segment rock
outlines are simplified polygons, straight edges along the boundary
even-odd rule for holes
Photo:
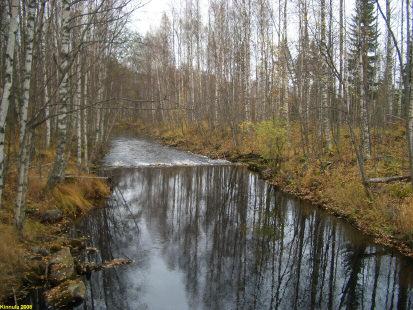
[[[70,239],[69,242],[69,247],[73,250],[77,250],[75,251],[80,252],[86,249],[86,240],[84,238],[80,238],[78,239]]]
[[[95,247],[86,247],[86,253],[89,254],[96,254],[100,251]]]
[[[34,261],[30,262],[30,270],[35,273],[39,275],[41,275],[45,276],[47,271],[47,262],[44,260],[36,260],[38,261]]]
[[[73,276],[75,272],[74,265],[74,261],[70,251],[69,247],[63,247],[61,250],[54,254],[49,261],[49,279],[54,283],[59,283]]]
[[[47,249],[35,246],[36,247],[32,247],[31,250],[34,254],[37,254],[41,256],[46,256],[50,255],[50,251],[47,250]]]
[[[84,301],[86,290],[85,285],[81,279],[76,279],[72,280],[67,280],[59,285],[51,289],[44,294],[45,300],[48,306],[54,309],[66,309],[80,305]]]
[[[53,209],[45,211],[42,215],[41,213],[41,222],[46,223],[44,222],[50,223],[54,223],[58,222],[63,219],[63,212],[59,209]]]

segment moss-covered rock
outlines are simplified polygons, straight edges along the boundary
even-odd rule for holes
[[[72,255],[71,255],[69,247],[64,247],[53,255],[49,261],[49,280],[54,283],[59,283],[64,281],[72,277],[75,273],[74,262]]]
[[[50,209],[52,210],[47,210],[43,213],[41,215],[41,222],[46,223],[55,223],[61,221],[63,218],[63,212],[59,209]]]
[[[66,309],[80,305],[84,301],[86,290],[85,285],[81,279],[76,279],[72,280],[67,280],[59,285],[51,289],[44,294],[46,304],[50,307],[54,309]]]

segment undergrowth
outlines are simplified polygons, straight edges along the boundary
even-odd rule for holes
[[[29,271],[33,247],[40,247],[49,248],[65,241],[66,235],[63,229],[76,218],[90,211],[93,207],[101,204],[101,199],[108,196],[110,192],[108,185],[102,179],[84,178],[67,179],[62,183],[58,185],[51,191],[46,191],[47,176],[53,159],[53,150],[47,150],[38,153],[32,162],[29,172],[29,181],[27,197],[27,206],[26,219],[22,235],[18,233],[14,226],[14,219],[13,212],[17,178],[17,172],[12,169],[8,172],[3,199],[3,204],[0,211],[0,301],[5,298],[25,291],[26,282],[26,275]],[[46,211],[58,209],[63,212],[63,219],[54,224],[43,222],[42,216]],[[79,176],[90,176],[77,168],[73,160],[69,160],[67,172]]]

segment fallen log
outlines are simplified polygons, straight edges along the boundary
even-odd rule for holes
[[[108,178],[109,177],[95,176],[91,176],[75,175],[65,175],[65,178],[76,178],[93,179],[103,179],[107,180]]]
[[[131,264],[133,261],[129,259],[124,259],[119,258],[108,261],[106,261],[101,264],[97,264],[93,262],[89,262],[85,263],[79,265],[77,269],[78,274],[89,276],[90,276],[91,272],[93,272],[100,271],[104,269],[108,269],[124,265]]]
[[[367,183],[387,183],[399,181],[410,181],[412,177],[408,176],[391,176],[391,177],[373,178],[367,180]]]

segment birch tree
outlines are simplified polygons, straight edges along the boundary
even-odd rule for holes
[[[30,159],[31,130],[27,128],[28,114],[30,95],[30,88],[32,73],[33,51],[34,29],[37,4],[37,0],[30,0],[27,4],[27,20],[25,32],[26,36],[24,66],[23,94],[22,99],[20,117],[20,134],[19,139],[20,145],[19,166],[15,215],[15,220],[17,228],[21,231],[25,216],[25,198],[27,190],[28,174]]]
[[[321,96],[321,117],[322,121],[320,127],[324,134],[319,135],[325,138],[327,150],[332,150],[331,131],[329,115],[331,113],[330,108],[328,105],[328,78],[326,65],[322,61],[321,76],[321,90],[320,88]],[[322,49],[321,54],[326,54],[326,50],[327,46],[326,37],[327,33],[326,28],[326,5],[325,0],[321,0],[320,7],[321,31],[320,48]]]
[[[389,28],[386,28],[386,62],[384,82],[385,84],[385,93],[387,100],[387,112],[390,116],[395,115],[394,111],[395,111],[393,100],[394,96],[393,95],[393,59],[393,43],[391,35]],[[391,0],[386,0],[386,19],[391,27],[392,21],[392,15]]]
[[[59,88],[59,99],[60,107],[58,118],[58,140],[56,150],[56,156],[48,180],[48,188],[54,187],[57,183],[63,179],[66,165],[66,160],[65,155],[67,139],[68,111],[69,80],[70,58],[70,45],[69,47],[70,39],[70,0],[62,0],[62,32],[61,53],[60,57],[61,61],[60,72],[62,76],[62,82]]]
[[[5,151],[4,147],[6,127],[6,120],[10,104],[10,99],[13,80],[13,73],[15,49],[15,45],[18,28],[18,11],[19,1],[13,0],[10,3],[8,16],[9,20],[9,29],[7,35],[6,55],[5,64],[5,80],[0,107],[0,207],[4,185]]]

